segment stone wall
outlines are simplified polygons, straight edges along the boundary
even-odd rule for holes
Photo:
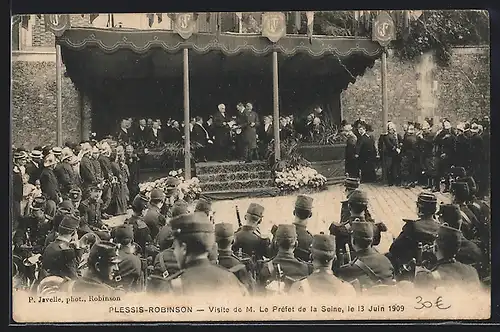
[[[12,61],[12,96],[11,119],[12,143],[17,147],[21,146],[30,149],[38,145],[51,144],[56,144],[56,128],[57,114],[56,91],[56,74],[55,61]],[[80,141],[80,110],[78,93],[70,79],[63,76],[62,83],[62,99],[63,141]],[[66,72],[63,65],[62,73]]]
[[[488,48],[464,48],[453,50],[452,62],[449,67],[444,68],[436,65],[432,55],[426,54],[413,63],[409,62],[402,62],[389,52],[387,59],[388,118],[399,126],[408,121],[420,121],[426,117],[442,118],[447,116],[454,124],[461,121],[490,114],[490,61]],[[376,137],[382,132],[382,104],[380,60],[377,60],[373,68],[369,69],[342,93],[342,104],[344,118],[351,123],[360,117],[373,125]]]

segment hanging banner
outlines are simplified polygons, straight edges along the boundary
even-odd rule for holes
[[[193,33],[197,32],[197,19],[198,15],[195,13],[177,13],[175,17],[174,31],[178,33],[183,39],[188,39]]]
[[[381,11],[377,16],[373,24],[372,35],[372,40],[378,42],[381,46],[386,47],[391,41],[395,39],[395,25],[393,20],[389,14],[385,11]]]
[[[271,42],[275,43],[281,38],[286,35],[286,17],[284,13],[278,12],[271,12],[262,14],[262,36],[267,37]]]
[[[59,37],[63,35],[66,30],[70,28],[70,14],[44,14],[44,18],[46,31],[51,31],[55,36]]]

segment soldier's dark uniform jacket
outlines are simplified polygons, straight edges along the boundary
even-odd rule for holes
[[[278,251],[277,255],[272,259],[263,263],[259,275],[259,283],[265,287],[270,281],[275,280],[279,277],[278,272],[278,264],[281,269],[286,286],[290,287],[293,282],[309,275],[313,270],[312,264],[306,262],[298,259],[291,253],[282,251]],[[297,235],[296,230],[294,225],[279,225],[276,231],[275,239],[280,240],[278,239],[285,238],[296,239]]]
[[[477,237],[478,230],[482,228],[481,224],[474,213],[470,210],[468,205],[465,200],[470,196],[470,190],[468,184],[465,182],[458,181],[453,183],[451,189],[457,199],[457,202],[460,208],[462,220],[461,230],[463,234],[467,239],[471,240]]]
[[[472,286],[479,286],[480,283],[477,271],[471,266],[459,262],[453,257],[439,260],[430,273],[419,273],[414,283],[418,286],[427,286],[436,287],[441,286],[448,287],[446,286],[466,285],[468,288]],[[460,231],[451,227],[445,226],[441,226],[439,230],[439,238],[442,238],[440,245],[458,249],[460,238]]]
[[[55,202],[59,202],[59,198],[61,197],[61,193],[59,189],[59,184],[57,178],[52,170],[48,168],[44,168],[41,173],[40,179],[40,183],[42,191],[48,200],[51,200]]]
[[[290,293],[300,293],[321,295],[328,294],[330,295],[345,296],[355,295],[355,289],[348,283],[343,281],[335,276],[329,267],[322,267],[315,270],[308,276],[292,284],[290,289]],[[320,234],[314,236],[312,247],[313,255],[327,253],[329,256],[335,252],[335,242],[333,236]]]
[[[68,162],[64,161],[59,163],[56,167],[54,171],[58,181],[60,192],[67,195],[72,188],[77,185],[76,176],[72,166]]]
[[[134,239],[136,243],[140,245],[144,253],[148,244],[152,244],[153,242],[152,238],[150,234],[150,230],[143,220],[142,217],[133,215],[129,218],[125,220],[124,224],[132,225],[134,233]]]
[[[156,238],[157,235],[160,230],[160,228],[164,226],[166,224],[166,220],[164,216],[160,213],[160,209],[156,206],[150,205],[144,217],[144,221],[147,226],[149,227],[151,235],[152,238]]]
[[[46,247],[42,257],[42,265],[48,276],[49,275],[53,275],[72,279],[77,278],[78,274],[77,273],[78,264],[82,254],[81,250],[75,248],[73,244],[62,238],[60,236]],[[65,228],[71,230],[76,230],[79,224],[79,220],[73,216],[69,215],[62,220],[59,228]]]
[[[244,225],[235,232],[235,240],[232,248],[233,252],[237,252],[241,249],[243,253],[249,256],[256,255],[257,260],[261,260],[265,257],[271,257],[270,239],[261,237],[261,234],[259,230],[256,226],[248,225]],[[247,214],[253,214],[262,218],[264,208],[257,204],[251,203],[247,211]]]
[[[73,281],[72,281],[68,291],[69,294],[76,294],[110,296],[117,296],[124,295],[123,291],[105,283],[96,276],[90,273]],[[89,255],[89,261],[96,261],[102,264],[105,260],[109,264],[119,264],[121,260],[118,255],[117,246],[112,243],[106,242],[101,242],[93,246]]]
[[[313,238],[312,234],[308,231],[306,225],[298,222],[293,222],[296,228],[298,244],[293,254],[298,258],[304,261],[310,261],[310,249],[312,244]],[[312,212],[312,208],[313,198],[305,195],[298,195],[296,199],[295,205],[295,209],[300,209],[306,211]]]
[[[118,256],[120,260],[118,264],[119,270],[118,274],[120,275],[121,279],[117,284],[123,287],[127,291],[138,291],[139,289],[142,272],[141,268],[142,266],[140,258],[129,250],[127,247],[121,247],[118,251]],[[133,240],[133,230],[131,226],[123,225],[114,229],[114,238],[118,244],[125,239]]]
[[[231,272],[235,274],[242,284],[246,286],[250,290],[255,287],[255,282],[249,272],[248,266],[244,263],[233,253],[231,249],[222,249],[218,248],[217,257],[217,264],[227,269]],[[229,239],[234,236],[234,232],[232,224],[226,223],[220,223],[215,225],[215,232],[216,240],[223,239]]]
[[[38,252],[41,251],[45,243],[45,238],[49,233],[51,225],[44,215],[41,220],[31,215],[20,217],[13,239],[13,243],[17,246],[29,243],[33,246],[34,251]],[[42,196],[34,199],[31,210],[45,210],[46,200]]]
[[[93,231],[101,229],[103,225],[102,220],[101,208],[102,200],[94,200],[90,198],[81,201],[78,209],[80,217],[80,223],[79,232],[84,234]]]
[[[349,264],[338,269],[337,275],[344,280],[350,282],[354,280],[358,280],[362,288],[369,288],[377,284],[393,284],[394,280],[394,269],[389,259],[385,256],[379,253],[370,246],[368,248],[356,251],[356,258]],[[371,223],[357,221],[352,223],[352,236],[359,239],[368,240],[373,239],[373,228]]]
[[[233,296],[242,295],[246,295],[249,293],[233,273],[224,268],[211,263],[207,258],[189,260],[178,273],[167,278],[171,285],[174,293],[190,296],[204,294],[217,293],[222,291]],[[182,215],[171,220],[170,223],[174,233],[174,237],[181,241],[186,237],[196,237],[200,240],[203,239],[196,234],[210,233],[214,234],[214,226],[206,214],[198,212],[191,214]],[[204,243],[210,247],[212,244]]]
[[[389,254],[392,264],[397,268],[403,264],[407,264],[411,259],[416,257],[418,250],[418,243],[432,245],[437,235],[439,224],[433,214],[416,220],[403,219],[405,223],[400,234],[393,242],[389,250]],[[418,198],[418,204],[428,204],[434,208],[437,201],[435,195],[422,193]]]

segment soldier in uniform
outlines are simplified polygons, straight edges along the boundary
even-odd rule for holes
[[[148,207],[144,217],[144,222],[149,228],[151,236],[154,239],[157,235],[161,227],[163,227],[166,223],[166,219],[161,213],[161,209],[165,201],[165,195],[163,191],[159,189],[154,189],[151,191],[150,198],[149,207]]]
[[[249,256],[255,255],[256,260],[261,260],[265,257],[271,257],[271,244],[270,239],[261,237],[259,226],[263,217],[264,207],[256,203],[251,203],[248,208],[244,218],[246,223],[239,229],[235,232],[235,240],[232,248],[233,252],[237,252],[241,249],[242,253]]]
[[[158,255],[156,255],[153,266],[155,275],[166,277],[174,274],[180,271],[180,269],[175,257],[174,253],[173,242],[174,238],[173,235],[173,231],[170,225],[166,223],[166,225],[162,227],[156,238],[156,242],[159,247],[160,251]]]
[[[78,187],[73,187],[69,192],[69,198],[72,204],[75,209],[75,212],[79,214],[79,210],[80,204],[82,200],[82,192],[80,188]]]
[[[465,286],[468,291],[472,291],[475,288],[479,289],[480,283],[477,271],[472,266],[461,263],[456,260],[456,256],[460,248],[460,241],[461,235],[459,230],[445,225],[441,225],[438,231],[438,236],[436,240],[436,251],[437,263],[429,273],[419,273],[415,279],[415,285],[419,287],[428,287],[432,288],[441,287],[460,287]]]
[[[482,228],[481,224],[474,213],[470,210],[467,203],[469,199],[470,193],[468,183],[459,181],[461,182],[454,182],[451,187],[451,191],[453,196],[453,203],[458,205],[460,209],[462,217],[462,221],[461,230],[466,239],[472,240],[477,238],[479,232]]]
[[[45,238],[48,234],[50,230],[50,223],[46,220],[45,213],[46,201],[44,196],[35,198],[30,209],[31,211],[30,215],[24,216],[20,218],[13,238],[14,250],[18,254],[22,245],[27,245],[32,248],[33,252],[38,253],[42,252],[44,245]]]
[[[394,241],[391,246],[387,255],[396,269],[396,273],[400,273],[402,267],[413,259],[417,257],[419,242],[423,245],[433,245],[439,228],[439,224],[434,215],[437,209],[437,199],[434,194],[421,192],[416,200],[419,220],[413,220],[403,219],[405,223],[400,234]]]
[[[174,243],[174,253],[181,270],[177,273],[167,278],[170,283],[174,294],[189,296],[207,294],[214,294],[222,291],[235,296],[240,295],[248,295],[247,291],[234,274],[219,266],[210,263],[208,256],[208,252],[214,245],[215,240],[214,225],[205,214],[197,212],[190,214],[181,215],[169,221],[173,229]]]
[[[65,147],[62,151],[60,159],[61,161],[55,166],[54,172],[57,178],[60,188],[59,186],[60,191],[64,198],[67,198],[71,189],[78,184],[76,175],[72,167],[69,162],[73,154],[70,148]]]
[[[144,217],[149,199],[145,196],[139,193],[134,199],[132,203],[132,216],[124,221],[124,224],[129,224],[133,226],[134,234],[134,239],[136,243],[140,246],[142,250],[141,254],[146,257],[149,250],[147,246],[154,244],[148,227],[142,218]]]
[[[44,271],[48,275],[58,276],[64,278],[76,279],[78,275],[77,270],[79,261],[81,260],[82,250],[78,247],[77,240],[77,230],[80,222],[78,218],[72,215],[67,215],[62,220],[58,228],[58,235],[56,239],[45,248],[42,258],[42,266]]]
[[[451,125],[449,120],[445,119],[442,124],[443,128],[440,132],[438,132],[434,140],[436,147],[437,154],[438,158],[437,172],[437,176],[438,184],[443,178],[445,186],[444,192],[448,192],[450,188],[450,185],[448,177],[449,172],[455,157],[456,147],[456,138],[451,131]]]
[[[295,206],[293,213],[295,217],[295,221],[292,223],[295,225],[298,239],[298,243],[295,249],[294,253],[295,257],[304,261],[311,261],[311,255],[310,248],[312,244],[313,238],[312,234],[307,230],[307,221],[311,218],[312,214],[312,208],[313,198],[305,195],[298,195],[296,199]]]
[[[372,241],[372,245],[379,245],[381,238],[381,232],[385,232],[387,229],[383,223],[375,223],[371,216],[366,214],[368,203],[368,198],[365,192],[359,190],[355,190],[349,194],[348,203],[349,215],[347,219],[340,224],[331,223],[329,230],[331,235],[335,236],[336,240],[337,262],[336,260],[335,268],[347,263],[346,259],[349,254],[354,255],[354,251],[351,245],[350,234],[351,222],[356,219],[361,219],[359,220],[370,222],[372,225],[374,233],[374,237]]]
[[[89,254],[88,263],[89,267],[83,276],[72,282],[68,290],[70,294],[76,294],[110,296],[120,295],[124,292],[116,285],[120,280],[119,269],[120,259],[117,245],[111,242],[101,242],[93,245]]]
[[[462,217],[460,207],[455,204],[442,204],[438,212],[440,224],[460,230],[460,247],[457,253],[456,258],[460,263],[472,265],[480,272],[480,265],[486,263],[485,258],[480,248],[473,242],[466,239],[461,231],[462,221]]]
[[[58,235],[58,228],[65,216],[70,215],[74,215],[79,217],[78,211],[75,210],[72,203],[68,201],[63,201],[58,207],[54,217],[51,222],[51,229],[47,236],[45,240],[44,245],[46,247],[56,239]]]
[[[388,258],[373,249],[372,244],[374,232],[373,224],[356,218],[351,224],[351,244],[356,254],[356,258],[350,263],[339,268],[337,274],[340,278],[346,281],[351,282],[358,280],[361,290],[368,289],[379,284],[386,285],[394,285],[394,270],[393,266]]]
[[[358,178],[346,178],[344,182],[344,189],[346,197],[346,200],[342,201],[341,204],[341,208],[340,223],[346,222],[349,218],[350,216],[350,212],[348,204],[348,199],[351,193],[357,189],[359,188],[360,182]]]
[[[102,190],[100,186],[96,185],[88,185],[89,194],[88,198],[82,201],[79,206],[80,223],[79,232],[82,235],[89,232],[93,232],[97,234],[101,239],[106,241],[110,239],[110,235],[107,227],[102,223],[101,206],[102,202],[101,198]]]
[[[119,269],[118,273],[122,279],[118,282],[118,286],[122,286],[125,291],[141,291],[141,283],[143,276],[141,260],[135,253],[135,249],[133,241],[133,235],[134,237],[133,228],[129,225],[120,225],[113,230],[113,243],[119,244],[118,254],[120,261],[118,264]]]
[[[249,272],[249,269],[254,269],[255,267],[246,265],[232,252],[231,247],[234,242],[234,230],[232,224],[226,223],[215,224],[215,237],[218,250],[217,264],[227,269],[236,275],[242,284],[245,285],[251,293],[255,287],[255,280],[253,280],[252,276]],[[250,263],[249,259],[247,263]]]
[[[310,275],[292,284],[289,293],[292,294],[298,293],[320,295],[326,294],[340,296],[350,296],[355,295],[355,291],[352,285],[341,280],[334,275],[332,270],[333,262],[336,259],[335,240],[334,236],[321,234],[313,236],[312,249],[312,262],[314,270]]]
[[[264,262],[262,267],[258,276],[259,280],[258,279],[259,284],[262,288],[280,292],[283,290],[278,290],[271,286],[275,285],[274,281],[284,282],[284,287],[283,291],[287,291],[293,282],[309,275],[313,270],[313,265],[298,259],[294,256],[294,251],[298,243],[296,227],[293,225],[280,224],[277,228],[273,241],[278,247],[278,252],[276,256],[270,260]]]
[[[43,169],[40,177],[40,181],[42,192],[48,200],[52,200],[58,204],[62,202],[62,198],[61,193],[59,189],[59,184],[56,175],[54,174],[54,170],[57,163],[55,156],[52,154],[50,154],[45,157],[44,164],[44,169]]]
[[[194,212],[202,212],[206,214],[213,223],[214,223],[214,218],[213,214],[212,205],[210,201],[203,199],[199,199],[195,207]]]

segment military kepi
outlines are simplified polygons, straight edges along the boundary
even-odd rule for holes
[[[456,204],[441,204],[440,207],[438,214],[442,219],[444,224],[449,226],[450,227],[460,230],[462,222],[461,212],[460,207]]]
[[[114,243],[106,241],[102,241],[93,245],[89,254],[89,262],[95,262],[106,261],[112,264],[118,264],[121,260],[118,255],[118,246]]]
[[[255,203],[251,203],[248,208],[247,210],[247,214],[255,216],[260,218],[261,217],[263,216],[264,208],[264,207],[259,204]]]
[[[312,249],[315,250],[323,251],[327,252],[331,251],[335,251],[335,240],[334,236],[330,235],[323,234],[313,235]]]
[[[305,195],[298,195],[295,204],[295,208],[298,209],[309,211],[311,211],[312,210],[313,198]]]
[[[279,224],[275,234],[276,239],[277,238],[282,238],[280,239],[289,238],[296,238],[297,234],[295,225],[285,224]]]
[[[437,203],[437,199],[435,195],[431,193],[423,192],[419,194],[417,200],[418,203],[429,204],[435,204]]]
[[[128,225],[121,225],[115,228],[113,232],[113,237],[119,241],[127,239],[133,240],[134,238],[134,233],[133,228],[132,226],[127,224]]]
[[[352,178],[350,177],[345,179],[344,184],[345,188],[350,189],[356,189],[358,188],[360,184],[360,180],[357,178]]]
[[[348,199],[348,203],[368,204],[368,198],[365,192],[360,190],[356,189],[351,194]]]
[[[232,224],[228,223],[219,223],[215,225],[215,232],[216,238],[225,239],[232,237],[234,234],[234,229]]]
[[[78,229],[80,223],[80,219],[77,217],[73,215],[66,215],[62,220],[59,226],[59,229],[63,229],[69,231],[74,231]]]
[[[195,213],[181,215],[170,220],[170,224],[172,228],[174,237],[176,237],[188,234],[199,233],[214,233],[214,226],[206,214],[201,212],[193,212]]]
[[[351,224],[351,228],[352,236],[355,238],[367,240],[372,240],[374,236],[374,224],[370,222],[369,222],[354,220]]]

